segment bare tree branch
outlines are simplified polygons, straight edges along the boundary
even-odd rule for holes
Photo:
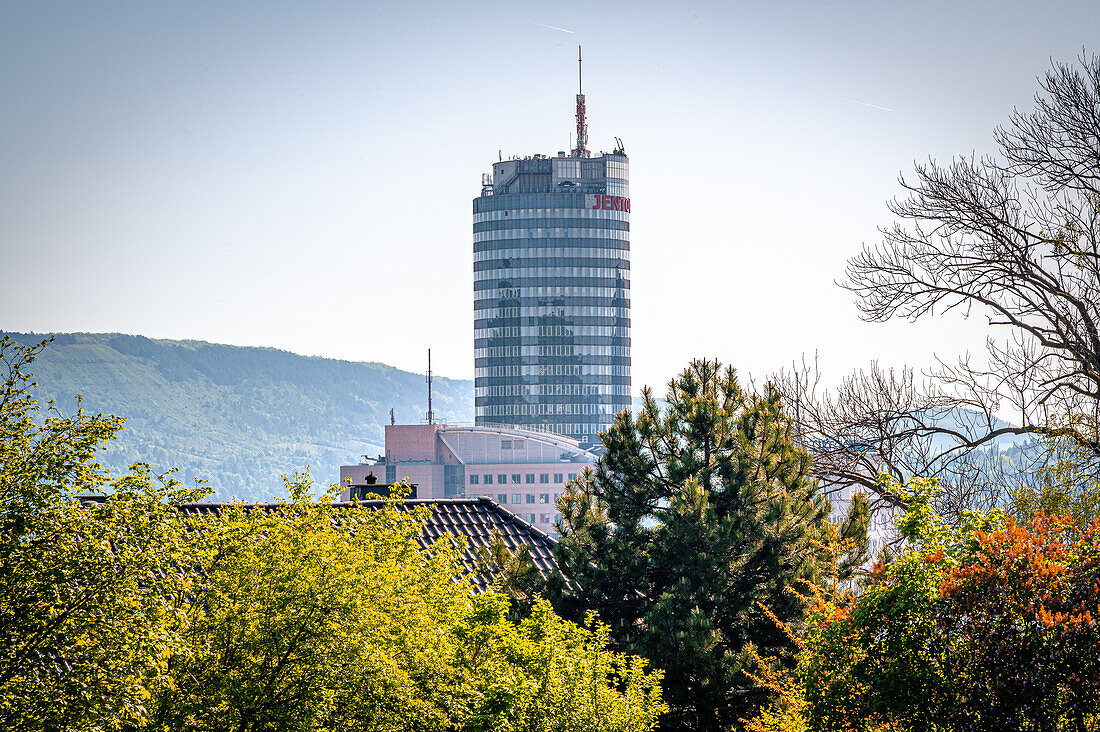
[[[918,475],[939,477],[947,488],[943,500],[949,510],[988,506],[1004,499],[1005,487],[1037,466],[1009,464],[996,446],[999,438],[1028,434],[1066,440],[1100,461],[1100,446],[1096,426],[1100,418],[1100,57],[1093,56],[1073,65],[1056,64],[1041,80],[1033,111],[1012,113],[1007,127],[995,130],[999,158],[958,158],[943,166],[931,160],[916,166],[913,177],[899,179],[906,194],[889,205],[898,221],[881,230],[882,240],[849,261],[843,286],[855,293],[864,320],[923,319],[950,311],[986,318],[991,330],[983,364],[967,355],[949,362],[937,357],[938,366],[917,380],[912,370],[885,371],[874,365],[849,377],[833,393],[818,393],[816,369],[805,364],[782,378],[786,399],[797,400],[804,440],[813,453],[819,480],[828,490],[854,486],[877,492],[875,477],[882,471],[899,481]],[[878,495],[878,504],[898,506],[898,496]],[[1041,462],[1049,453],[1037,448],[1028,459]]]

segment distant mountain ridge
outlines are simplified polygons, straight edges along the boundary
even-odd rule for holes
[[[310,357],[272,348],[232,346],[189,340],[152,339],[139,335],[77,333],[31,334],[0,331],[22,344],[36,344],[51,336],[55,339],[30,368],[39,383],[38,398],[55,399],[63,414],[75,411],[75,396],[81,393],[86,411],[114,414],[128,418],[124,429],[100,459],[114,473],[135,462],[147,462],[158,473],[177,466],[181,479],[203,478],[209,481],[217,499],[267,500],[284,493],[281,476],[309,466],[318,487],[338,481],[338,466],[357,461],[361,455],[378,455],[384,451],[384,425],[389,423],[391,407],[397,423],[419,423],[427,409],[424,374],[406,372],[383,364]],[[472,423],[474,418],[473,381],[433,377],[433,407],[439,422]],[[989,459],[1023,462],[1028,438],[1008,437],[999,440]],[[943,416],[946,425],[968,433],[977,415],[967,413]],[[640,412],[641,399],[635,395],[632,410]]]
[[[308,357],[275,349],[149,338],[134,335],[77,333],[35,334],[0,332],[23,344],[34,344],[52,336],[54,340],[29,369],[40,383],[38,398],[54,398],[63,413],[75,411],[75,396],[81,393],[85,410],[127,417],[125,428],[100,460],[114,472],[134,462],[148,462],[156,472],[179,466],[182,479],[207,478],[219,499],[266,500],[283,493],[281,476],[309,466],[319,487],[338,481],[338,466],[383,451],[384,425],[389,423],[391,407],[398,423],[418,423],[426,410],[425,375],[407,372],[383,364]],[[439,421],[473,422],[473,381],[433,377],[433,408]]]

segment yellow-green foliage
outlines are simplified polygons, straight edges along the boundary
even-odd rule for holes
[[[1100,423],[1093,415],[1072,415],[1050,426],[1045,436],[1048,462],[1037,474],[1035,480],[1012,491],[1012,513],[1017,520],[1027,522],[1042,514],[1072,517],[1079,526],[1086,526],[1100,515],[1100,463],[1094,450],[1071,438],[1066,434],[1087,435],[1095,445],[1100,435]]]
[[[173,729],[203,729],[354,730],[647,730],[662,710],[657,673],[646,673],[641,662],[607,652],[607,630],[595,623],[583,628],[558,618],[544,601],[536,603],[531,616],[517,624],[509,619],[510,599],[495,591],[475,598],[469,584],[454,579],[460,546],[446,537],[425,551],[418,544],[428,509],[401,510],[396,499],[379,508],[339,508],[305,499],[310,487],[301,475],[288,486],[298,500],[270,513],[239,506],[196,523],[216,554],[192,611],[192,646],[173,674],[174,688],[163,695],[160,722]]]
[[[445,538],[426,550],[418,544],[428,509],[402,510],[395,498],[379,508],[338,509],[325,499],[311,500],[308,476],[296,476],[287,486],[293,500],[268,511],[238,504],[204,516],[183,512],[179,506],[204,494],[155,477],[142,465],[117,480],[108,478],[92,457],[122,424],[117,418],[53,413],[41,421],[37,404],[27,396],[25,370],[35,352],[0,340],[0,363],[9,367],[0,406],[0,728],[7,730],[131,730],[246,731],[533,730],[640,732],[652,729],[662,711],[658,672],[646,671],[641,661],[609,652],[607,630],[593,621],[584,628],[560,619],[541,601],[521,623],[509,619],[509,597],[491,592],[476,598],[457,572],[459,546]],[[72,496],[107,489],[113,493],[101,504],[83,508]]]
[[[27,394],[30,378],[26,371],[36,350],[16,347],[7,339],[0,339],[0,371],[4,380],[0,394],[0,730],[114,729],[147,718],[150,696],[164,681],[172,653],[183,646],[179,617],[191,579],[179,569],[183,561],[200,563],[207,558],[190,550],[189,537],[174,516],[174,504],[200,496],[169,480],[155,480],[146,467],[136,466],[126,475],[111,479],[95,462],[96,451],[121,428],[121,418],[86,414],[79,408],[68,417],[51,404],[40,405]],[[107,504],[83,508],[71,496],[107,490],[115,495]]]

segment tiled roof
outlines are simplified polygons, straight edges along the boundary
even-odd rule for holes
[[[507,548],[513,551],[527,544],[532,562],[544,578],[557,569],[554,553],[555,539],[487,497],[448,499],[411,499],[398,502],[397,506],[402,509],[425,505],[431,509],[431,516],[426,525],[420,544],[425,547],[446,535],[466,537],[467,543],[461,559],[464,570],[479,590],[484,590],[489,582],[476,572],[478,548],[489,548],[494,530],[499,531]],[[201,514],[218,513],[225,504],[214,502],[199,502],[181,505],[180,510],[185,514]],[[269,503],[245,504],[243,505],[268,511],[286,508],[287,504]],[[360,501],[358,505],[373,508],[384,506],[384,501]],[[102,496],[82,497],[84,501],[97,502],[103,500]],[[350,503],[336,503],[336,507],[350,507]]]
[[[472,577],[480,590],[488,585],[484,577],[475,576],[477,549],[490,547],[493,529],[499,531],[507,548],[514,551],[526,544],[529,548],[529,554],[533,564],[544,578],[557,569],[554,553],[555,540],[537,528],[489,498],[476,498],[407,500],[398,505],[404,506],[427,505],[432,509],[431,517],[425,526],[425,533],[422,541],[425,545],[447,534],[467,537],[467,545],[462,558],[464,568]],[[367,501],[363,505],[380,506],[381,501]]]

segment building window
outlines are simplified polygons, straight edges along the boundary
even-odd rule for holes
[[[522,503],[522,498],[521,494],[515,493],[516,494],[512,494],[512,503],[514,504],[518,504]]]
[[[539,497],[539,502],[543,504],[549,504],[550,494],[542,493]]]
[[[485,485],[489,485],[493,483],[493,478],[492,474],[485,474],[481,477],[483,477],[483,482]]]
[[[535,495],[533,494],[526,494],[526,503],[529,504],[534,504],[535,502]]]
[[[444,465],[444,498],[454,498],[465,497],[465,465]]]
[[[549,474],[540,474],[539,479],[540,484],[545,484],[549,483]]]
[[[569,473],[569,478],[570,480],[574,480],[577,476],[577,474],[575,473]]]
[[[536,520],[536,514],[532,513],[528,513],[527,515],[526,513],[526,519],[529,523],[534,524]]]
[[[479,476],[476,474],[472,474],[468,476],[470,485],[477,485],[479,481]]]
[[[520,484],[521,482],[521,475],[519,474],[512,474],[511,477],[511,482],[514,484]]]
[[[498,474],[497,479],[498,479],[498,483],[503,485],[507,483],[507,475],[505,474]]]
[[[560,484],[564,482],[564,478],[563,474],[554,474],[554,479],[553,483]]]
[[[396,465],[387,465],[385,470],[386,474],[386,478],[385,479],[387,484],[391,485],[397,482],[396,473]]]
[[[498,503],[503,504],[508,504],[508,494],[497,494]]]
[[[541,513],[543,514],[540,514],[540,523],[549,523],[549,514],[545,513]]]
[[[535,482],[535,474],[527,474],[526,473],[525,478],[527,484],[534,484]]]

